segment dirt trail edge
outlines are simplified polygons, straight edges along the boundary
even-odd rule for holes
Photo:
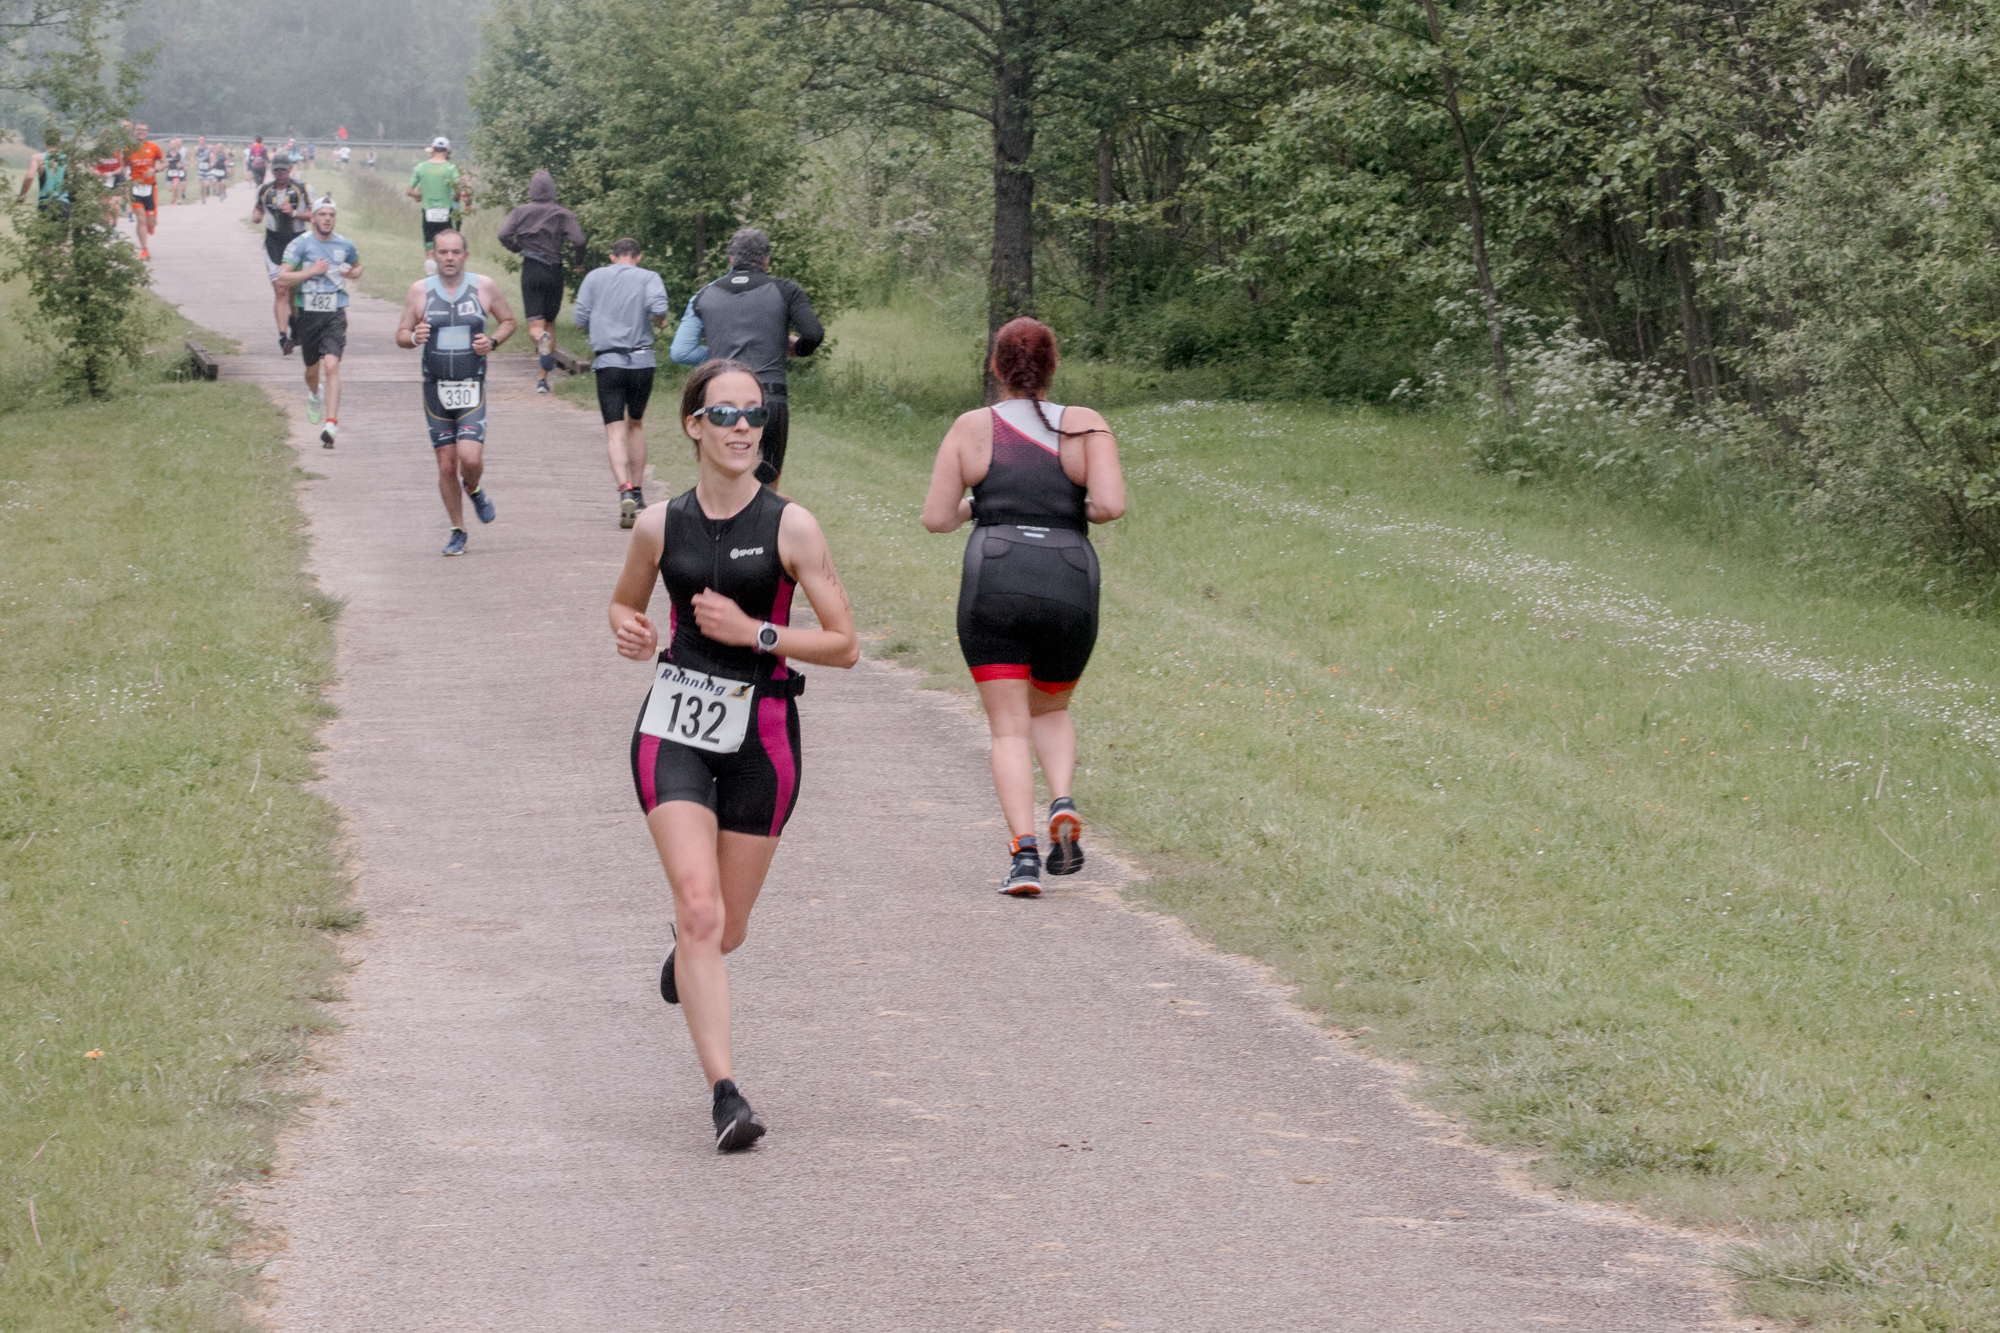
[[[160,290],[196,321],[242,340],[224,374],[263,382],[291,414],[312,535],[312,572],[345,602],[323,790],[346,812],[366,927],[351,943],[342,1033],[323,1042],[315,1110],[286,1137],[282,1169],[252,1206],[280,1234],[265,1319],[295,1333],[464,1329],[580,1333],[674,1330],[1312,1330],[1417,1325],[1466,1330],[1680,1330],[1731,1327],[1704,1251],[1689,1237],[1510,1186],[1506,1165],[1400,1098],[1398,1076],[1321,1033],[1250,965],[1197,948],[1173,922],[1120,907],[1111,857],[1036,903],[996,896],[1001,838],[977,720],[889,667],[807,671],[804,794],[734,972],[741,1082],[772,1130],[756,1152],[723,1158],[712,1150],[704,1088],[680,1017],[655,991],[671,904],[631,790],[626,745],[649,673],[613,654],[602,615],[624,542],[593,416],[531,393],[531,361],[496,359],[486,483],[499,511],[461,560],[439,558],[445,531],[410,355],[392,348],[393,307],[357,298],[340,446],[323,451],[304,419],[298,357],[280,358],[245,188],[222,204],[168,210],[154,261]],[[685,451],[665,444],[667,407],[658,433],[659,499],[690,484]]]

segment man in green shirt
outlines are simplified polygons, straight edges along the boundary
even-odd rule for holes
[[[449,229],[456,229],[459,221],[459,207],[467,193],[460,169],[450,161],[450,140],[444,136],[439,136],[432,141],[428,160],[415,165],[406,194],[418,201],[421,211],[427,275],[436,275],[436,265],[430,255],[436,234]]]

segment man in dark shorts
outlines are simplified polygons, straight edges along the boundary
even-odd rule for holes
[[[435,236],[446,229],[456,229],[460,207],[466,194],[461,170],[450,160],[450,140],[441,134],[431,142],[428,160],[415,164],[406,194],[417,201],[421,214],[427,276],[440,272],[433,252]]]
[[[303,187],[290,180],[290,162],[281,156],[272,162],[272,181],[259,189],[250,219],[264,225],[264,258],[268,276],[272,283],[281,354],[289,354],[295,345],[291,335],[292,292],[277,281],[287,249],[293,239],[306,229],[310,216],[309,197]]]
[[[547,170],[537,169],[530,180],[529,202],[514,208],[497,234],[502,246],[523,256],[521,283],[527,328],[540,353],[537,394],[549,394],[548,376],[554,365],[552,325],[559,315],[564,293],[563,253],[566,247],[573,250],[575,264],[582,265],[586,240],[573,212],[559,205],[554,180]]]
[[[293,239],[286,249],[277,283],[293,293],[295,311],[291,327],[303,359],[309,421],[322,427],[320,437],[324,449],[335,447],[340,395],[339,371],[347,332],[348,282],[362,271],[354,243],[335,233],[336,207],[332,197],[323,197],[312,207],[310,231]]]
[[[263,140],[262,135],[257,135],[246,154],[246,164],[255,185],[261,189],[264,183],[267,169],[270,161],[270,153]]]
[[[631,528],[645,505],[642,489],[647,454],[642,422],[652,388],[656,364],[652,331],[665,323],[671,308],[661,276],[639,265],[640,246],[629,236],[614,243],[609,264],[586,275],[576,295],[573,318],[576,327],[588,331],[594,353],[593,366],[602,418],[605,424],[609,460],[619,492],[620,527]]]
[[[493,278],[466,272],[467,244],[461,233],[448,229],[436,234],[433,254],[439,271],[410,285],[396,336],[397,346],[422,349],[423,396],[427,427],[437,466],[440,494],[452,525],[442,556],[464,555],[467,546],[461,489],[483,524],[493,522],[496,509],[482,487],[486,433],[485,379],[488,355],[503,343],[517,327],[515,318]]]
[[[167,157],[159,145],[146,137],[149,127],[142,123],[135,126],[136,144],[125,153],[126,171],[129,178],[133,217],[140,258],[149,258],[151,238],[158,224],[158,196],[160,167]]]
[[[776,485],[782,472],[788,439],[786,357],[810,355],[824,341],[823,329],[808,297],[795,281],[770,277],[771,242],[761,229],[746,226],[735,233],[728,246],[731,271],[694,294],[673,339],[669,355],[676,363],[694,366],[712,357],[739,360],[751,366],[763,389],[769,418],[761,437],[762,459],[756,476],[767,485]]]

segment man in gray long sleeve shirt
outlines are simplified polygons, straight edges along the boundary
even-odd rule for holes
[[[574,326],[588,332],[594,353],[593,368],[611,468],[619,489],[620,527],[631,528],[645,503],[642,491],[646,454],[642,421],[652,388],[656,364],[652,331],[665,323],[671,309],[663,282],[657,273],[640,267],[640,244],[629,236],[613,244],[610,263],[587,274],[574,298]]]
[[[746,226],[735,233],[728,246],[731,272],[694,293],[669,351],[676,363],[696,366],[710,357],[737,359],[750,365],[761,385],[770,416],[761,436],[762,459],[757,472],[759,480],[774,485],[782,472],[788,439],[787,356],[808,356],[822,344],[825,333],[808,297],[795,281],[770,276],[771,244],[766,232]]]

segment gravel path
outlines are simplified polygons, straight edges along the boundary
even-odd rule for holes
[[[631,790],[626,745],[648,671],[614,656],[602,613],[624,547],[595,416],[532,393],[530,361],[497,359],[486,482],[500,515],[450,561],[410,355],[392,347],[393,306],[357,300],[340,447],[322,451],[305,423],[297,357],[280,357],[243,187],[224,205],[167,209],[154,263],[160,290],[198,322],[242,340],[224,374],[263,382],[292,415],[312,533],[312,571],[345,601],[323,791],[345,811],[366,926],[347,946],[353,965],[308,1118],[286,1136],[283,1167],[250,1204],[278,1232],[265,1319],[295,1333],[463,1329],[587,1333],[651,1330],[1309,1330],[1428,1326],[1464,1331],[1582,1326],[1598,1332],[1732,1327],[1699,1246],[1683,1236],[1511,1185],[1505,1166],[1399,1096],[1400,1076],[1319,1031],[1250,966],[1194,946],[1175,923],[1120,906],[1112,857],[1038,902],[996,896],[1004,836],[985,772],[983,730],[962,706],[886,666],[808,671],[804,795],[733,973],[741,1083],[772,1131],[755,1152],[723,1158],[712,1150],[704,1086],[680,1017],[655,991],[671,903]],[[691,483],[683,451],[657,446],[659,499]]]

